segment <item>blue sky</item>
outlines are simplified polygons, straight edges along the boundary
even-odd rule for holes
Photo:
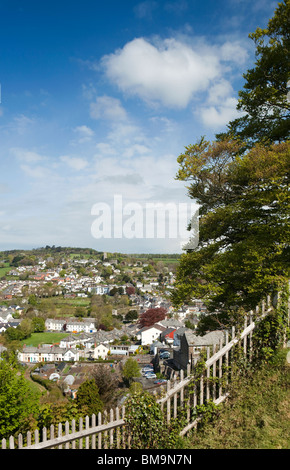
[[[247,35],[258,27],[265,27],[278,4],[270,0],[173,1],[66,1],[0,0],[0,82],[1,86],[0,125],[0,250],[19,248],[34,248],[47,245],[90,247],[102,251],[133,253],[181,253],[181,242],[185,240],[181,229],[177,229],[177,236],[169,234],[167,225],[163,234],[146,236],[146,211],[151,203],[160,205],[162,211],[169,203],[176,208],[176,225],[189,220],[192,209],[184,183],[175,180],[178,155],[183,152],[185,146],[196,142],[203,134],[210,140],[238,115],[236,109],[238,92],[243,86],[242,74],[254,64],[254,45]],[[123,204],[116,208],[116,195]],[[118,237],[116,230],[118,209]]]

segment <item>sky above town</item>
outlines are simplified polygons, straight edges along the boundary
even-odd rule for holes
[[[0,0],[0,250],[37,248],[48,245],[94,248],[99,251],[131,253],[180,253],[187,236],[184,232],[195,205],[187,194],[187,183],[175,180],[178,169],[177,157],[189,145],[195,143],[204,135],[209,141],[226,128],[227,123],[239,115],[236,109],[238,94],[244,83],[243,74],[255,64],[255,45],[248,35],[259,27],[265,27],[278,4],[270,0],[213,0],[143,1],[96,0],[68,1]],[[159,206],[158,222],[154,216],[152,207]]]

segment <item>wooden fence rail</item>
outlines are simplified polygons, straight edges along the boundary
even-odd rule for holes
[[[165,395],[156,399],[164,413],[168,423],[178,416],[179,410],[183,408],[186,412],[186,425],[180,434],[183,436],[197,424],[196,413],[193,412],[197,406],[211,401],[216,404],[223,402],[227,397],[227,385],[230,379],[229,374],[225,373],[229,368],[231,361],[231,355],[236,345],[241,344],[244,352],[251,358],[252,350],[252,335],[257,323],[253,321],[253,312],[250,312],[250,316],[246,317],[243,331],[237,335],[234,327],[231,332],[225,332],[225,341],[220,343],[218,348],[207,348],[203,374],[196,381],[194,371],[197,361],[186,371],[181,370],[178,379],[167,381],[167,387]],[[33,434],[28,432],[26,436],[19,435],[15,438],[11,436],[8,440],[2,439],[2,449],[49,449],[53,448],[118,449],[130,448],[130,440],[126,432],[125,405],[121,408],[111,409],[109,413],[106,412],[79,420],[78,426],[74,419],[71,423],[59,424],[56,430],[52,425],[48,431],[45,427],[41,431],[37,430]],[[263,302],[258,317],[263,317],[273,310],[267,298],[267,309]]]

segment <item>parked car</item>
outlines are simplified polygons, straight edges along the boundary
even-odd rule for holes
[[[153,365],[149,365],[145,366],[144,368],[142,368],[141,372],[144,373],[149,372],[153,372]]]
[[[155,378],[157,377],[156,374],[152,372],[149,372],[145,374],[145,378],[149,379],[151,378]]]
[[[160,384],[165,383],[168,381],[165,379],[158,379],[154,381],[154,384]]]
[[[160,353],[160,359],[169,359],[170,357],[170,353],[167,351],[163,351],[165,352]]]

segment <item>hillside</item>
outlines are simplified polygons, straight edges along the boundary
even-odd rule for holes
[[[276,358],[272,365],[266,364],[258,371],[247,373],[247,377],[240,377],[235,383],[231,392],[231,398],[219,410],[215,418],[187,440],[187,448],[198,449],[290,449],[290,364],[286,360],[287,350],[283,350]]]

